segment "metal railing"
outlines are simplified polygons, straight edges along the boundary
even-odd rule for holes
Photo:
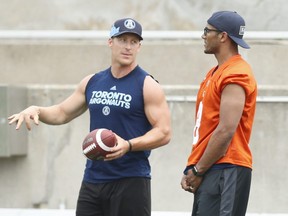
[[[84,30],[0,30],[0,39],[79,39],[106,39],[110,36],[108,31]],[[174,40],[183,39],[201,39],[201,35],[203,34],[203,31],[143,31],[143,36],[145,40],[162,39],[176,39]],[[246,31],[244,38],[250,40],[288,40],[288,31]]]

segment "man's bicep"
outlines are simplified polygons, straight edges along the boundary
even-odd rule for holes
[[[83,79],[72,94],[65,100],[60,104],[59,105],[60,108],[63,116],[64,116],[66,122],[69,121],[70,121],[83,113],[87,110],[87,108],[85,96],[85,89],[87,82],[87,80]]]
[[[242,115],[244,107],[245,101],[245,92],[243,88],[239,85],[233,84],[228,84],[223,90],[221,95],[220,112],[220,122],[236,128]]]
[[[169,119],[169,110],[165,97],[164,93],[162,89],[157,82],[149,77],[150,80],[145,80],[144,89],[144,90],[145,112],[149,121],[153,125],[160,123],[160,121],[164,121],[168,119]]]

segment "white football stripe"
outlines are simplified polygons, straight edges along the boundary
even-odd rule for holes
[[[103,130],[106,130],[104,129],[99,129],[96,133],[96,140],[100,147],[104,150],[110,152],[111,151],[110,147],[106,146],[102,141],[101,138],[101,134]]]
[[[95,149],[96,147],[95,143],[93,143],[91,144],[84,149],[83,152],[85,154],[86,154]]]

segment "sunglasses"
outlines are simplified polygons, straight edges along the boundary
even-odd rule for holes
[[[204,35],[206,36],[209,32],[213,31],[216,32],[221,33],[222,31],[215,29],[210,29],[206,27],[204,29]]]

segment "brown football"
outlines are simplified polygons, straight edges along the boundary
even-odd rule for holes
[[[111,152],[111,148],[115,146],[117,144],[117,140],[115,135],[111,130],[104,128],[100,128],[92,131],[86,136],[82,144],[82,147],[83,153],[88,159],[93,160],[103,160],[106,155]]]

